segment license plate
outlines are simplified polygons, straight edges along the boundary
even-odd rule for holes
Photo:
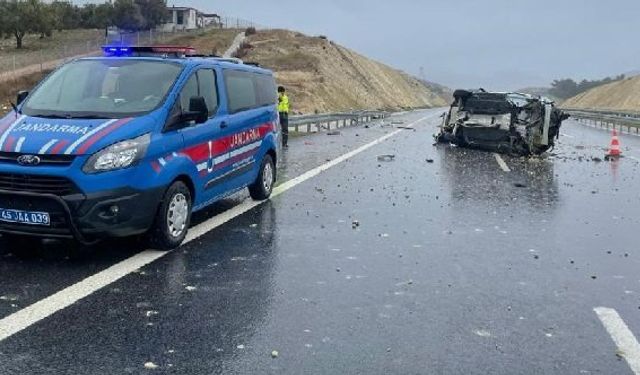
[[[0,208],[0,221],[11,223],[15,223],[31,225],[50,226],[50,217],[49,213],[39,212],[26,211],[10,209],[6,209]]]

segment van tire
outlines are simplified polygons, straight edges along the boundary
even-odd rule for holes
[[[171,250],[179,247],[186,237],[191,220],[192,204],[191,190],[181,181],[176,181],[167,189],[157,211],[153,224],[147,235],[149,244],[154,248],[161,250]]]
[[[260,201],[268,199],[272,193],[276,178],[275,164],[271,155],[270,154],[266,154],[263,159],[260,168],[256,181],[252,184],[249,187],[250,196],[255,200]]]

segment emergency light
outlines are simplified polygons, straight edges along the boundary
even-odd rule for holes
[[[194,47],[180,46],[161,45],[159,46],[102,46],[104,56],[109,57],[149,57],[182,58],[195,55],[196,51]]]

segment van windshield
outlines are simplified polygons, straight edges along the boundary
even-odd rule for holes
[[[158,108],[161,104],[182,70],[181,65],[169,62],[137,60],[111,59],[98,59],[94,60],[81,60],[67,64],[49,76],[29,97],[22,109],[23,113],[30,116],[76,118],[117,118],[142,115]]]

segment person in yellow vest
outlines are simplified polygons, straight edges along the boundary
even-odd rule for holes
[[[288,141],[289,119],[289,109],[290,111],[289,99],[286,93],[286,89],[282,86],[278,86],[278,110],[280,119],[280,123],[282,131],[282,143],[284,148],[288,147]]]

